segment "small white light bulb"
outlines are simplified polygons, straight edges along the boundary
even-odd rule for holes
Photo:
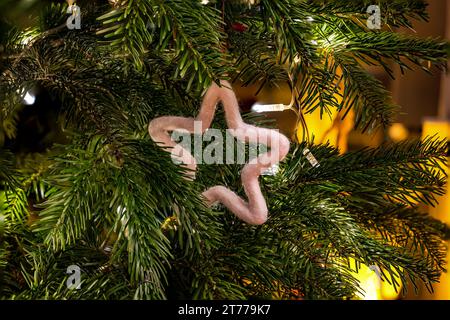
[[[28,105],[33,105],[35,103],[36,99],[36,97],[32,94],[30,92],[26,92],[25,96],[23,98],[25,104]]]
[[[265,105],[256,103],[252,107],[252,111],[255,112],[259,113],[268,112],[281,112],[289,109],[289,106],[288,106],[281,104],[269,104]]]
[[[266,176],[276,176],[280,169],[278,164],[274,164],[272,167],[267,169],[263,171],[261,175]]]

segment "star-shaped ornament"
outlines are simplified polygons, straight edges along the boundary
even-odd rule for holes
[[[251,225],[262,225],[268,220],[268,210],[266,202],[259,185],[259,176],[270,172],[276,168],[277,164],[285,158],[290,148],[290,142],[288,138],[275,130],[250,125],[244,122],[240,114],[238,102],[229,82],[221,80],[220,85],[213,83],[204,96],[199,114],[196,118],[189,118],[170,116],[165,116],[152,120],[149,125],[149,132],[152,139],[163,147],[171,149],[172,157],[177,159],[185,168],[189,169],[191,179],[195,179],[195,172],[197,168],[197,162],[190,152],[172,140],[170,132],[182,130],[191,133],[204,133],[211,126],[217,106],[221,102],[224,108],[228,128],[234,137],[243,142],[267,145],[270,150],[249,161],[243,168],[241,174],[241,179],[248,201],[244,200],[226,186],[214,186],[202,193],[208,206],[220,203],[226,207],[240,219]]]

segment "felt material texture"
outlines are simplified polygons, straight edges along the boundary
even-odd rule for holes
[[[186,131],[190,133],[204,133],[210,126],[214,118],[217,105],[221,102],[224,108],[227,124],[232,135],[240,141],[263,144],[270,148],[269,152],[261,154],[247,163],[242,169],[241,178],[245,193],[248,198],[247,202],[225,186],[215,186],[210,188],[203,193],[207,205],[210,206],[216,203],[221,203],[240,219],[251,225],[262,225],[268,220],[268,210],[266,202],[259,185],[259,176],[267,169],[283,160],[289,152],[290,142],[288,138],[275,130],[257,127],[245,123],[240,114],[238,102],[229,82],[221,80],[220,85],[213,83],[204,96],[199,114],[196,118],[189,118],[170,116],[165,116],[152,120],[149,125],[149,134],[154,141],[172,153],[173,159],[181,163],[187,169],[187,179],[194,179],[197,166],[197,162],[190,152],[172,140],[170,133],[174,131]],[[201,123],[200,128],[198,122],[196,127],[196,121]]]

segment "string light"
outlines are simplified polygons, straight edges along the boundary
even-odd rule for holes
[[[312,166],[314,168],[320,167],[320,165],[318,161],[314,156],[309,149],[308,150],[307,148],[303,150],[303,155],[305,156]]]
[[[269,168],[263,171],[261,175],[266,176],[274,176],[278,173],[280,169],[278,164],[276,164]]]
[[[17,90],[17,92],[20,96],[22,99],[24,104],[27,105],[32,105],[34,104],[36,100],[36,96],[30,91],[25,92],[25,89],[20,89],[22,90]]]
[[[21,44],[24,45],[28,45],[33,38],[33,36],[28,36],[21,40]]]
[[[20,40],[20,44],[24,46],[30,45],[39,33],[37,29],[33,28],[34,29],[28,29],[22,33],[21,32]]]
[[[290,109],[290,106],[282,104],[269,104],[265,105],[256,103],[252,107],[252,111],[255,112],[259,113],[268,112],[282,112]]]
[[[36,98],[32,93],[28,92],[27,91],[23,98],[24,103],[27,105],[33,105],[35,103],[36,99]]]

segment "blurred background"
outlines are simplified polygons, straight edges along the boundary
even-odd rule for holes
[[[398,67],[393,66],[395,79],[393,79],[381,68],[367,67],[370,72],[381,81],[391,92],[393,101],[402,107],[402,112],[393,126],[370,134],[362,134],[352,130],[352,114],[341,122],[341,115],[335,114],[331,117],[325,116],[322,120],[319,113],[306,115],[309,133],[316,143],[329,143],[339,148],[342,153],[365,147],[375,147],[386,141],[398,142],[413,137],[425,137],[431,135],[437,135],[443,138],[450,138],[450,76],[436,72],[431,75],[419,70],[414,70],[402,74]],[[36,92],[29,100],[20,116],[20,123],[24,123],[24,128],[20,129],[14,143],[10,148],[17,151],[38,152],[48,147],[58,136],[55,124],[57,120],[55,113],[57,107],[49,96]],[[386,283],[381,281],[374,270],[367,266],[361,269],[357,276],[360,280],[367,294],[360,299],[376,300],[387,299],[450,299],[450,275],[446,274],[442,277],[440,284],[436,285],[434,293],[429,293],[425,287],[418,288],[417,294],[413,288],[408,288],[408,294],[403,296]],[[399,29],[398,32],[407,33],[415,33],[422,37],[436,37],[445,38],[450,41],[450,0],[429,0],[429,22],[418,22],[414,24],[415,30]],[[22,0],[0,0],[0,39],[3,34],[4,22],[24,27],[33,23],[29,17],[38,5],[50,1]],[[291,96],[288,87],[266,88],[255,97],[258,87],[242,87],[237,83],[235,88],[244,111],[250,111],[252,106],[256,103],[270,104],[277,103],[289,104]],[[295,132],[296,117],[289,111],[267,114],[268,117],[276,120],[281,130],[290,136],[302,138],[302,132]],[[424,211],[445,222],[450,223],[450,189],[445,196],[441,197],[439,206],[435,208],[423,207]],[[0,145],[8,145],[9,141],[0,133]],[[0,57],[3,50],[0,46]]]

